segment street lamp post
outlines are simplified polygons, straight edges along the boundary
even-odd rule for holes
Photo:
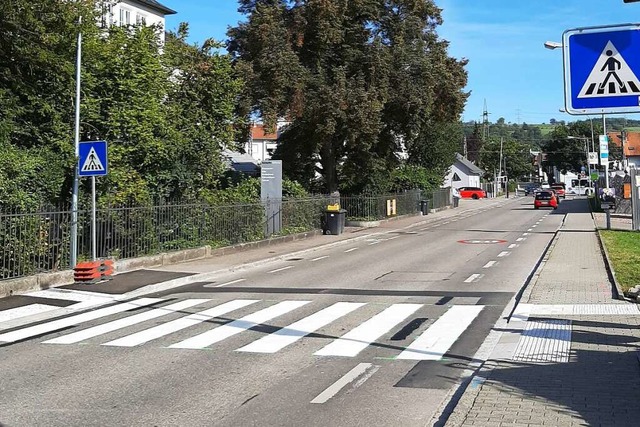
[[[81,88],[81,66],[82,44],[82,32],[80,27],[82,23],[82,16],[80,15],[78,21],[77,53],[76,62],[76,88],[75,111],[74,153],[75,153],[74,162],[75,160],[71,213],[72,214],[70,240],[70,266],[73,270],[77,262],[78,246],[78,197],[79,187],[78,164],[79,150],[80,128],[80,110]]]

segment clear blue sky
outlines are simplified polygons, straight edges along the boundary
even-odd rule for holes
[[[563,30],[581,27],[640,22],[640,2],[627,4],[619,0],[436,0],[436,4],[443,10],[444,24],[437,29],[440,37],[450,41],[449,54],[455,58],[468,58],[468,89],[471,93],[462,120],[481,120],[485,99],[490,120],[494,122],[501,117],[512,123],[548,123],[551,118],[570,121],[581,119],[558,111],[564,104],[561,49],[549,50],[542,47],[545,41],[561,41]],[[237,12],[237,2],[233,0],[160,0],[163,4],[179,12],[167,19],[167,29],[175,29],[180,21],[188,22],[191,29],[191,41],[198,42],[210,37],[225,41],[227,28],[236,25],[244,17]],[[640,115],[630,115],[629,118],[640,119]]]

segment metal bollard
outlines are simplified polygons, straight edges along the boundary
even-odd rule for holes
[[[606,219],[606,229],[609,230],[611,229],[611,218],[610,209],[608,208],[605,209]]]

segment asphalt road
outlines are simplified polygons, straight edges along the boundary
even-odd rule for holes
[[[492,327],[531,274],[564,217],[561,210],[533,210],[531,197],[507,200],[499,206],[468,212],[410,229],[397,230],[270,263],[221,275],[211,282],[198,283],[129,302],[127,306],[111,305],[83,313],[0,332],[0,423],[7,426],[102,426],[107,425],[192,426],[359,426],[429,425],[436,419]]]

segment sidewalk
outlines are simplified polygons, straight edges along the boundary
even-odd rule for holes
[[[636,404],[640,391],[640,370],[637,351],[640,340],[640,312],[637,305],[619,300],[609,279],[592,217],[585,199],[579,210],[570,212],[510,318],[495,325],[501,336],[488,360],[472,378],[445,426],[640,426],[640,406]]]

